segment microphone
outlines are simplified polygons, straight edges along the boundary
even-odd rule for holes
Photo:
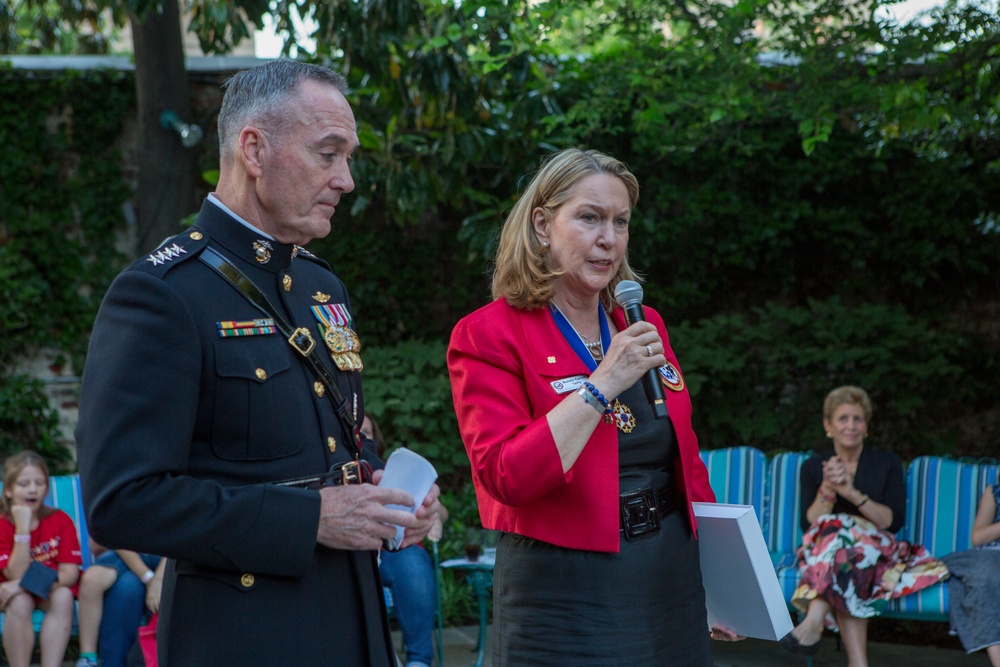
[[[642,308],[643,290],[637,282],[629,280],[622,280],[616,287],[614,296],[618,304],[623,308],[628,325],[645,320]],[[662,419],[668,415],[663,387],[659,379],[657,369],[653,368],[646,372],[642,379],[646,396],[651,406],[655,419]]]

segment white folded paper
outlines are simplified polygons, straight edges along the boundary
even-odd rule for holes
[[[409,507],[400,505],[387,505],[393,509],[398,509],[414,513],[427,495],[437,478],[437,472],[431,463],[418,454],[405,448],[398,448],[388,458],[380,484],[381,487],[401,489],[411,494],[414,499],[414,505]],[[386,547],[391,550],[395,550],[403,542],[405,530],[402,526],[397,526],[396,536],[386,541]]]
[[[791,631],[793,626],[753,506],[694,502],[693,506],[697,520],[701,568],[706,595],[709,625],[721,625],[743,636],[777,641]]]

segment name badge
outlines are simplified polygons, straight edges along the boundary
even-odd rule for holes
[[[550,383],[554,391],[558,394],[566,394],[578,390],[583,384],[587,377],[584,375],[578,375],[554,381]]]

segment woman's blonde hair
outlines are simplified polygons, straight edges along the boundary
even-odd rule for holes
[[[829,392],[824,402],[823,411],[824,420],[831,420],[834,412],[839,406],[846,404],[861,405],[866,421],[870,421],[873,410],[872,403],[867,393],[861,388],[856,386],[846,385],[837,388]]]
[[[4,464],[2,482],[4,489],[13,489],[18,477],[25,468],[31,466],[37,467],[45,476],[47,487],[51,481],[47,465],[43,457],[35,451],[25,450],[7,458]],[[0,494],[0,514],[11,518],[11,503],[5,492]],[[52,513],[53,508],[43,505],[38,512],[40,518]]]
[[[536,236],[532,220],[532,212],[540,206],[550,215],[569,199],[574,188],[584,177],[599,173],[615,176],[623,182],[629,195],[630,206],[634,207],[638,200],[639,186],[636,178],[622,162],[597,151],[572,148],[554,153],[546,159],[516,203],[502,226],[492,281],[492,294],[494,299],[504,297],[512,307],[530,309],[546,305],[553,295],[553,281],[562,274],[561,270],[549,266],[546,259],[548,248],[541,245]],[[622,280],[642,280],[629,266],[627,252],[618,271],[601,294],[601,302],[608,311],[614,308],[614,288]]]

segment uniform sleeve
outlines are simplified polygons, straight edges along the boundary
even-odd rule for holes
[[[453,331],[448,351],[448,365],[459,428],[476,478],[483,489],[500,503],[516,507],[531,503],[566,483],[573,472],[563,474],[561,461],[546,418],[547,411],[532,405],[526,385],[524,364],[511,340],[513,335],[499,322],[479,317],[469,317],[460,321]]]
[[[185,301],[164,281],[134,269],[121,274],[108,291],[95,324],[83,380],[77,433],[78,458],[90,532],[105,547],[162,555],[208,567],[285,576],[303,576],[314,561],[320,502],[319,492],[263,484],[223,485],[214,480],[190,475],[199,402],[215,400],[213,396],[202,396],[200,386],[202,356],[198,332]]]

